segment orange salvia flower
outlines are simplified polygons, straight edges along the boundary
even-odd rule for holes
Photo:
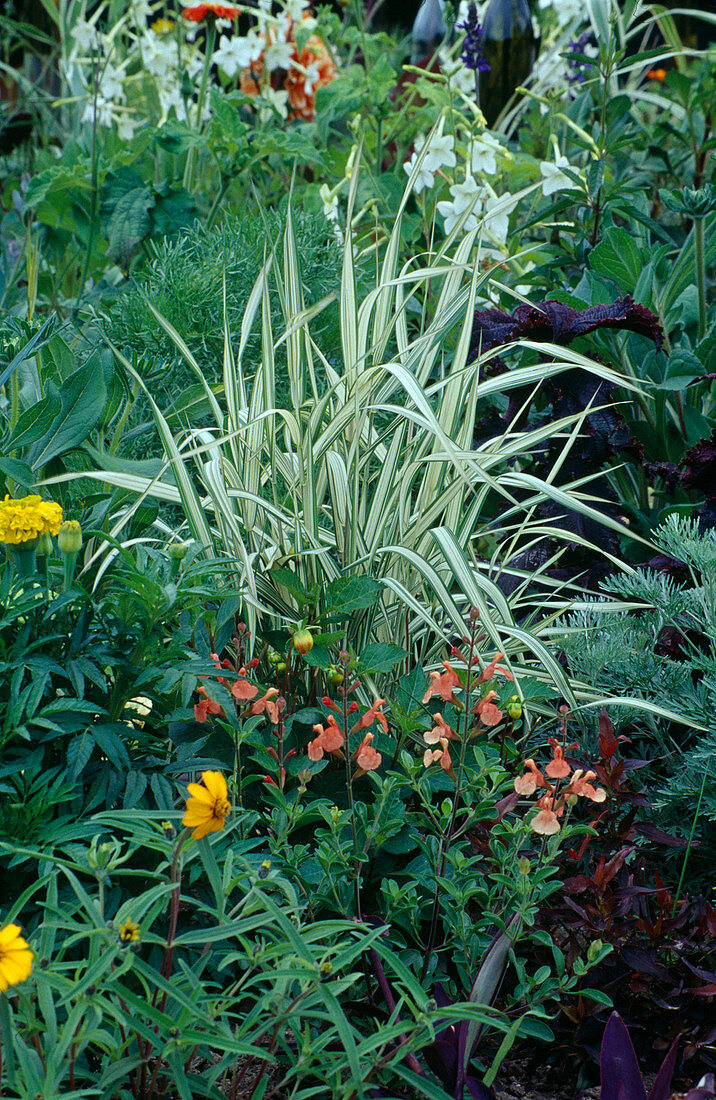
[[[257,715],[266,712],[273,724],[278,724],[279,720],[279,713],[278,708],[273,698],[278,695],[278,689],[274,687],[268,689],[264,695],[252,703],[248,711],[249,716]]]
[[[504,667],[498,664],[498,661],[504,657],[504,653],[498,653],[479,675],[476,681],[478,684],[487,682],[493,679],[498,672],[510,681],[514,680],[512,673]]]
[[[658,69],[651,70],[647,72],[647,79],[654,80],[662,83],[665,79],[667,74],[665,69],[661,68],[656,68]]]
[[[459,677],[448,661],[442,662],[445,672],[441,673],[435,671],[429,672],[432,682],[428,688],[422,700],[423,704],[427,703],[433,696],[437,695],[446,702],[456,703],[460,702],[454,694],[454,688],[463,688]]]
[[[221,705],[217,702],[209,697],[205,688],[199,687],[196,692],[204,696],[198,703],[194,705],[194,714],[196,722],[205,723],[209,714],[214,714],[225,718],[225,713]]]
[[[372,733],[367,733],[362,742],[356,751],[353,757],[357,765],[356,778],[369,771],[377,769],[380,765],[382,761],[382,755],[372,747],[371,743],[374,739]]]
[[[258,693],[258,687],[254,684],[252,684],[245,678],[247,671],[245,667],[239,670],[238,679],[233,682],[231,686],[231,694],[238,700],[248,701],[254,699]]]
[[[485,726],[495,726],[502,720],[503,712],[494,704],[492,700],[497,697],[497,693],[493,689],[482,699],[481,699],[473,709],[475,713]]]
[[[564,754],[561,744],[553,743],[553,760],[545,766],[545,772],[551,779],[565,778],[569,776],[572,770],[570,766],[564,758]]]
[[[373,704],[351,728],[351,733],[366,729],[372,725],[376,720],[382,727],[384,732],[388,733],[388,723],[386,718],[381,709],[386,703],[386,699],[381,698],[377,700]]]

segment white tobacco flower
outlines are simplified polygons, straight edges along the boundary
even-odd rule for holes
[[[138,120],[129,113],[124,112],[116,117],[117,131],[120,140],[125,141],[131,141],[138,126]]]
[[[277,69],[289,70],[291,66],[294,53],[294,43],[283,41],[277,41],[268,45],[265,50],[264,61],[267,71],[271,72]]]
[[[92,24],[84,20],[78,20],[72,29],[71,36],[74,38],[77,50],[82,53],[88,53],[97,48],[99,42],[96,27]]]
[[[433,188],[434,183],[434,176],[433,172],[429,171],[426,166],[426,160],[423,161],[414,182],[413,187],[414,192],[417,194],[424,190]],[[409,177],[412,173],[418,158],[418,152],[416,149],[411,156],[408,161],[404,162],[403,169]]]
[[[453,57],[448,49],[442,48],[438,52],[441,73],[446,77],[448,87],[452,90],[474,98],[475,90],[475,79],[473,71],[468,69],[459,57]]]
[[[124,99],[123,78],[124,74],[120,69],[108,63],[101,72],[99,83],[99,90],[103,97],[108,100]]]
[[[540,167],[540,172],[543,178],[542,187],[542,193],[546,197],[562,190],[579,189],[577,184],[565,174],[564,169],[570,169],[571,167],[567,158],[561,155],[556,157],[555,162],[541,162]]]
[[[323,184],[318,191],[323,204],[323,212],[328,221],[335,222],[338,220],[338,196],[332,192],[327,183]]]
[[[236,36],[231,38],[222,34],[220,38],[219,48],[213,53],[212,60],[222,71],[227,77],[232,78],[241,70],[249,67],[253,61],[257,60],[262,50],[262,44],[255,38]]]
[[[583,22],[585,14],[583,0],[539,0],[539,7],[542,9],[552,8],[556,15],[560,27],[565,27],[569,24],[577,22]]]
[[[442,201],[437,204],[438,211],[444,219],[444,228],[448,236],[454,227],[467,210],[472,209],[463,224],[463,228],[466,233],[477,226],[480,207],[480,189],[473,177],[468,176],[463,183],[457,183],[450,187],[450,193],[453,197],[452,201]]]
[[[259,109],[258,116],[262,122],[274,117],[274,110],[278,112],[281,118],[285,120],[288,116],[288,92],[284,90],[276,91],[270,85],[266,85],[261,90],[261,99],[265,105]]]
[[[486,233],[498,240],[500,244],[505,245],[509,226],[509,215],[516,207],[517,201],[508,190],[499,196],[491,189],[484,201],[483,227]]]
[[[443,135],[437,132],[428,140],[428,149],[424,163],[428,172],[435,172],[444,167],[455,167],[457,162],[454,151],[454,137],[450,135]]]
[[[505,151],[504,147],[489,132],[485,131],[473,140],[471,151],[471,166],[474,173],[479,172],[494,176],[497,170],[497,155],[502,155]]]
[[[113,120],[113,103],[105,99],[101,95],[97,95],[95,99],[89,100],[82,115],[81,121],[94,124],[96,110],[96,120],[98,125],[108,128],[112,126]]]
[[[303,18],[303,13],[309,5],[310,0],[284,0],[284,11],[289,18],[295,22],[301,22]]]

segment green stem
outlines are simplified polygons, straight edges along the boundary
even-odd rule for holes
[[[710,769],[708,763],[704,768],[701,787],[687,846],[677,888],[676,894],[674,900],[672,913],[676,913],[676,908],[680,897],[688,861],[699,816],[705,789],[706,780]]]
[[[696,275],[698,294],[698,309],[699,313],[698,326],[699,342],[706,336],[706,318],[707,314],[706,299],[706,281],[704,235],[704,218],[694,218],[694,244]]]
[[[202,115],[212,57],[214,50],[216,31],[215,23],[212,19],[208,24],[205,51],[205,60],[197,102],[196,127],[197,132],[201,131],[202,121]],[[191,191],[194,161],[195,147],[191,146],[188,151],[184,174],[183,185],[186,190]]]

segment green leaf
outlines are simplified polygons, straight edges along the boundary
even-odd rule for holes
[[[326,591],[326,599],[329,611],[351,613],[356,610],[374,607],[378,600],[382,591],[382,585],[367,577],[338,577],[328,585]]]
[[[398,646],[391,643],[372,643],[365,647],[360,656],[360,666],[364,672],[387,672],[407,656],[407,651]]]
[[[56,457],[74,449],[87,438],[102,414],[106,397],[106,387],[98,353],[93,353],[84,365],[63,384],[60,393],[61,406],[42,438],[42,446],[28,456],[34,471]],[[17,441],[13,437],[12,446],[18,446]]]
[[[126,267],[133,253],[144,238],[149,234],[151,227],[150,209],[154,206],[156,200],[151,188],[145,185],[139,175],[134,170],[124,167],[109,175],[102,191],[100,212],[103,232],[108,242],[108,258]]]
[[[641,254],[632,236],[625,228],[610,226],[605,232],[602,240],[590,253],[590,265],[595,271],[614,280],[621,290],[633,291],[640,276],[643,265]]]

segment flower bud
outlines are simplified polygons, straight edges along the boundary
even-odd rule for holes
[[[52,552],[52,539],[49,532],[44,532],[39,536],[35,550],[37,557],[48,557]]]
[[[517,867],[520,875],[524,877],[528,875],[531,867],[530,860],[525,857],[520,857],[517,862]]]
[[[313,648],[314,642],[313,638],[310,632],[306,627],[298,630],[293,634],[292,641],[293,645],[298,652],[305,656]]]
[[[61,524],[57,539],[59,551],[63,554],[70,555],[77,555],[80,551],[82,547],[82,529],[80,523],[75,520],[66,520]]]
[[[519,720],[522,716],[523,710],[521,701],[518,696],[514,695],[508,699],[506,708],[508,716],[514,721]]]
[[[169,558],[173,561],[181,562],[186,558],[189,548],[188,544],[184,543],[173,543],[168,546],[167,551]]]

